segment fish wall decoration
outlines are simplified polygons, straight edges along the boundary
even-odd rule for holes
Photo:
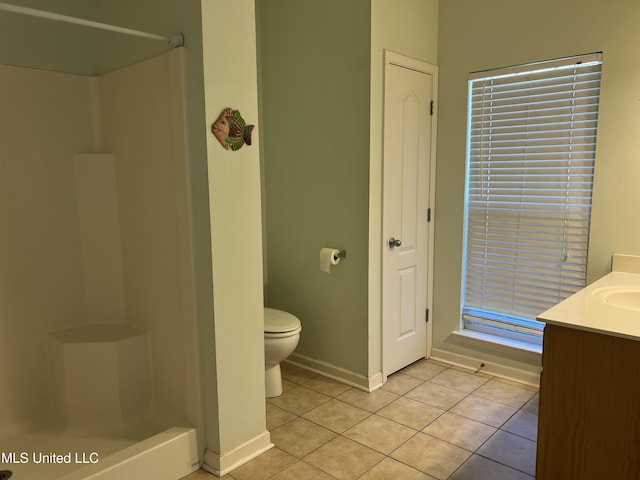
[[[211,130],[214,135],[225,149],[235,151],[241,148],[244,144],[251,145],[252,142],[251,137],[254,125],[247,125],[239,111],[231,108],[226,108],[212,125]]]

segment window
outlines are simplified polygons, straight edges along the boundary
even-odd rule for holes
[[[601,70],[601,53],[472,74],[469,78],[469,105],[467,151],[467,176],[465,206],[465,236],[462,299],[462,316],[465,328],[537,344],[541,343],[543,325],[535,320],[537,315],[585,286]]]

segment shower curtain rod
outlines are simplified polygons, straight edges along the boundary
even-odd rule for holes
[[[165,36],[153,34],[122,27],[64,15],[58,14],[51,12],[25,7],[0,2],[0,10],[52,20],[80,25],[88,27],[110,31],[155,40],[159,40],[169,44],[174,47],[183,46],[185,41],[182,33],[178,33]]]

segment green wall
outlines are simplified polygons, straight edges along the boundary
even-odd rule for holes
[[[370,23],[370,0],[329,1],[295,0],[270,0],[259,3],[260,46],[262,77],[262,132],[264,160],[267,261],[267,305],[291,312],[300,318],[303,327],[297,353],[361,374],[367,375],[367,327],[369,140]],[[319,270],[319,250],[324,247],[346,249],[348,258],[328,274]]]
[[[25,16],[0,10],[0,46],[0,63],[21,66],[79,74],[90,75],[98,73],[98,62],[94,55],[98,47],[98,38],[95,31],[84,27],[67,25],[49,20]],[[72,16],[96,20],[94,3],[81,0],[15,0],[7,3]]]
[[[376,0],[341,2],[272,0],[259,2],[258,28],[260,33],[263,167],[266,255],[266,290],[268,305],[291,311],[302,318],[303,331],[297,353],[372,378],[381,372],[381,319],[380,315],[382,123],[383,107],[383,57],[386,49],[435,64],[437,53],[437,0]],[[347,249],[348,258],[328,275],[319,271],[318,252],[324,245]]]
[[[170,49],[169,45],[159,41],[139,38],[41,18],[0,11],[0,41],[4,47],[0,53],[0,63],[87,75],[101,74],[155,56]],[[138,0],[130,2],[115,2],[107,0],[86,1],[82,0],[11,0],[10,4],[114,25],[160,35],[166,35],[182,31],[192,47],[201,42],[199,19],[199,2],[184,2],[178,3],[173,0]]]
[[[640,202],[640,191],[637,187],[640,177],[640,110],[637,105],[640,94],[640,58],[637,53],[640,37],[637,21],[640,16],[640,3],[634,0],[621,0],[603,5],[600,1],[543,0],[536,2],[514,2],[510,0],[448,0],[440,3],[439,30],[440,98],[436,198],[436,221],[434,313],[434,347],[527,370],[537,370],[540,361],[506,353],[501,354],[480,344],[471,346],[460,342],[450,334],[460,326],[460,288],[462,253],[467,77],[469,72],[598,51],[603,51],[603,69],[588,273],[590,282],[608,272],[612,253],[640,254],[640,212],[636,207]]]

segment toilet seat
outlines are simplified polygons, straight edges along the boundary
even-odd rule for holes
[[[266,336],[274,338],[277,337],[293,335],[301,331],[301,323],[299,319],[293,315],[287,312],[270,308],[264,308],[264,332]]]
[[[292,354],[297,346],[300,337],[301,323],[299,319],[290,313],[276,309],[264,308],[264,346],[265,368],[265,397],[270,398],[277,397],[283,393],[282,376],[280,363]]]

